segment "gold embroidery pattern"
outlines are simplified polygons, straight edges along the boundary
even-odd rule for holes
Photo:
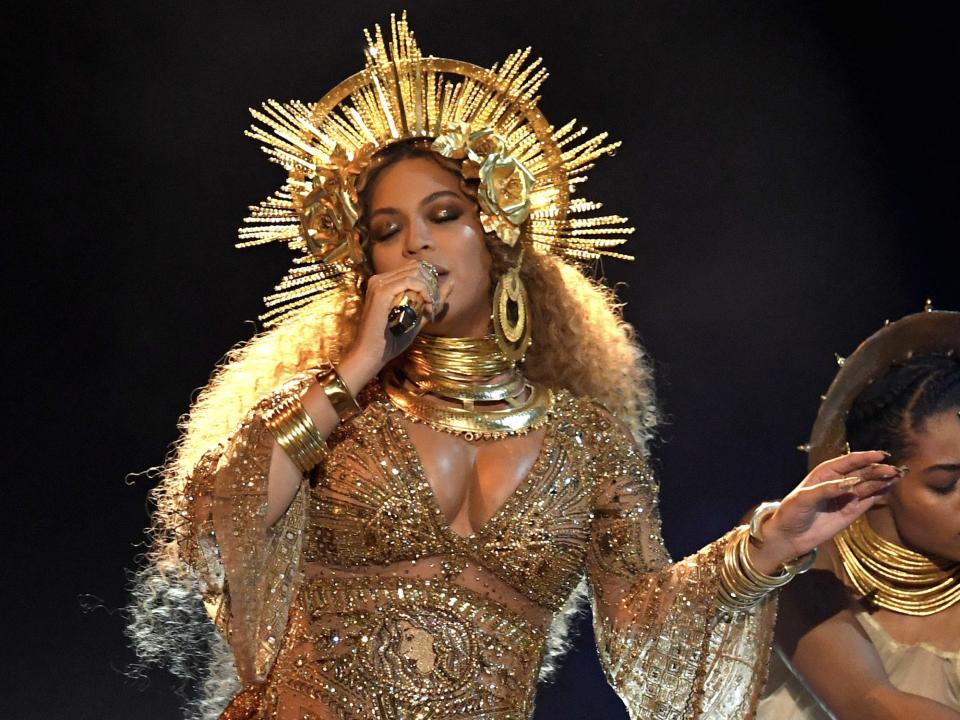
[[[748,614],[724,616],[717,593],[719,561],[726,537],[672,565],[661,537],[655,478],[629,437],[595,404],[558,391],[540,454],[526,479],[482,528],[465,538],[449,529],[399,414],[376,386],[364,396],[365,411],[330,438],[331,452],[313,487],[303,486],[285,516],[271,529],[265,527],[266,489],[271,443],[256,408],[229,442],[202,462],[188,484],[182,554],[191,558],[232,645],[245,688],[222,717],[233,720],[469,718],[473,720],[529,720],[549,622],[585,572],[590,583],[599,653],[607,676],[634,718],[737,720],[750,716],[763,684],[776,603],[765,602]]]
[[[441,579],[418,580],[357,576],[345,579],[311,581],[303,587],[301,606],[306,621],[296,626],[275,674],[281,677],[277,697],[283,697],[285,688],[300,696],[301,708],[314,701],[335,711],[338,720],[387,720],[403,718],[528,718],[532,710],[536,674],[545,640],[542,632],[502,606]]]
[[[775,600],[764,601],[750,613],[724,614],[719,603],[719,567],[730,533],[674,565],[663,545],[657,502],[658,485],[643,456],[608,422],[599,422],[602,431],[590,434],[591,457],[600,458],[597,469],[608,478],[597,501],[587,565],[593,599],[594,625],[601,661],[610,684],[615,688],[634,719],[652,720],[699,719],[731,720],[750,717],[763,687],[776,609]]]
[[[575,424],[577,400],[560,392],[554,417],[532,470],[506,502],[482,528],[465,538],[450,530],[425,477],[417,454],[403,427],[401,414],[381,396],[339,437],[328,458],[326,479],[313,489],[306,555],[307,561],[344,567],[391,563],[437,555],[453,555],[470,558],[502,578],[516,590],[547,609],[559,609],[579,580],[590,529],[592,500],[596,493],[596,475],[581,472],[585,460],[582,436]]]

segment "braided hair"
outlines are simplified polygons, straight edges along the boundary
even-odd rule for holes
[[[852,450],[880,449],[890,452],[894,462],[901,461],[912,449],[912,440],[916,434],[923,431],[925,422],[932,416],[951,409],[960,409],[960,358],[952,354],[933,354],[914,357],[892,367],[858,396],[852,405],[846,421],[847,439]]]

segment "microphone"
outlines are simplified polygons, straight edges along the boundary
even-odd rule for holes
[[[394,300],[393,305],[389,313],[387,326],[393,336],[401,336],[411,331],[422,318],[424,305],[423,299],[417,292],[401,292]]]
[[[422,319],[425,304],[421,295],[411,291],[404,291],[396,296],[388,316],[388,329],[395,336],[401,336],[413,330]],[[436,311],[436,305],[439,300],[439,280],[437,268],[429,262],[421,261],[419,265],[429,287]]]

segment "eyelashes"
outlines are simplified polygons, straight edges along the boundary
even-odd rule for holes
[[[399,225],[392,225],[383,230],[374,230],[372,233],[372,238],[374,242],[381,242],[388,239],[395,234],[399,229]]]
[[[463,215],[463,211],[459,207],[453,206],[442,206],[435,209],[428,214],[428,219],[435,224],[440,224],[453,221],[458,219]]]
[[[439,225],[455,221],[461,218],[464,214],[462,210],[458,208],[443,208],[429,214],[428,219],[431,223]],[[394,223],[387,226],[381,230],[373,229],[371,234],[373,242],[381,242],[387,240],[396,234],[402,227],[398,224]]]

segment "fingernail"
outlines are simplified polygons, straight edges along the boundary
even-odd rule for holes
[[[891,453],[890,452],[881,450],[880,452],[886,457],[891,457]]]
[[[870,463],[869,467],[877,469],[884,468],[880,479],[886,479],[892,477],[900,478],[909,472],[909,468],[906,466],[892,467],[884,463]]]

